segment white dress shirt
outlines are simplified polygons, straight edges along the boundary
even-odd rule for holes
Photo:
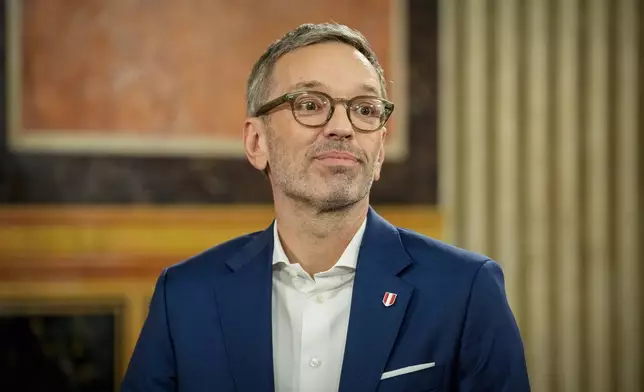
[[[300,264],[290,264],[278,236],[277,221],[274,226],[273,274],[272,297],[272,329],[275,388],[275,392],[334,392],[338,390],[346,341],[353,285],[359,250],[366,225],[366,218],[335,265],[328,271],[317,273],[312,277],[304,271]]]

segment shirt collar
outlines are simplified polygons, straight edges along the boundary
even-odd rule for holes
[[[362,224],[334,266],[334,267],[341,266],[350,268],[354,270],[356,269],[360,247],[366,227],[366,223],[367,219],[365,218]],[[277,220],[275,220],[273,227],[274,246],[273,247],[273,259],[272,263],[274,266],[281,263],[289,265],[290,263],[279,238],[277,226]]]

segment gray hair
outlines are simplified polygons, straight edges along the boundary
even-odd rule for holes
[[[379,78],[382,97],[386,98],[386,85],[382,69],[375,53],[362,33],[346,26],[334,23],[326,23],[324,24],[304,24],[289,32],[279,39],[273,42],[255,64],[250,74],[247,85],[247,111],[249,116],[254,116],[256,112],[265,102],[268,98],[271,86],[271,75],[276,62],[284,55],[297,49],[310,45],[327,42],[339,42],[352,46],[365,56],[368,61],[374,66]]]

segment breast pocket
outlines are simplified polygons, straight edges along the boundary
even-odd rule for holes
[[[443,376],[443,367],[435,364],[421,364],[400,369],[389,370],[384,373],[377,390],[379,392],[428,392],[439,391],[442,386]],[[420,370],[414,369],[415,367]]]

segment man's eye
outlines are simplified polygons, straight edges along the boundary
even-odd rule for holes
[[[369,106],[362,106],[358,108],[358,112],[360,115],[367,116],[371,116],[374,111],[373,107]]]
[[[316,111],[320,109],[320,104],[314,101],[305,101],[299,104],[301,110],[310,111]]]
[[[380,107],[376,105],[369,103],[362,103],[358,105],[354,108],[354,109],[357,114],[363,117],[379,117],[382,113],[382,111]]]

